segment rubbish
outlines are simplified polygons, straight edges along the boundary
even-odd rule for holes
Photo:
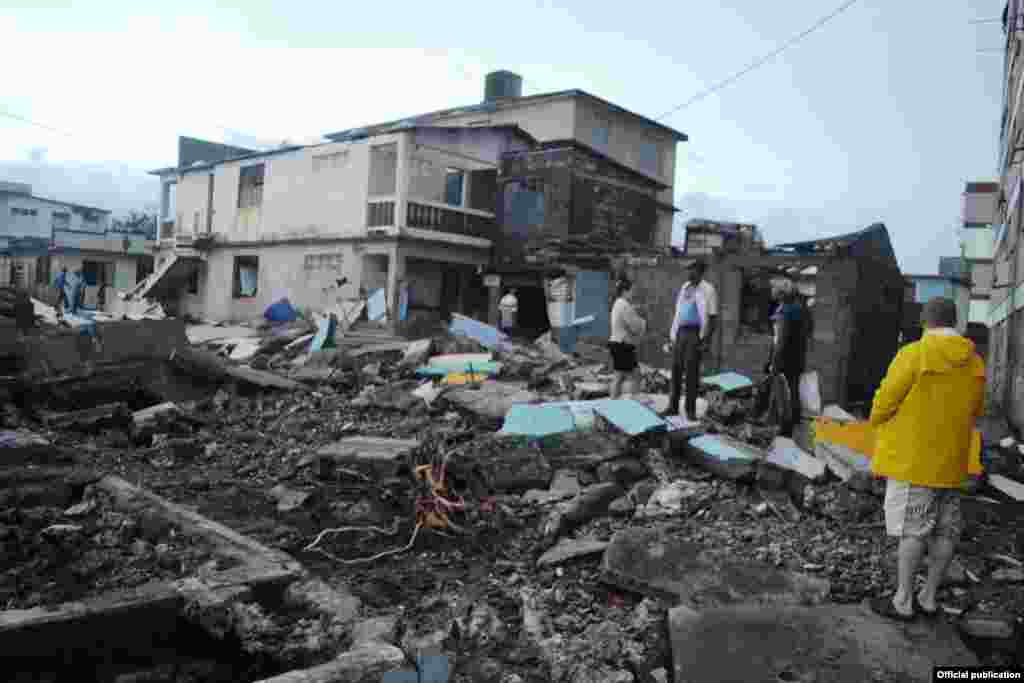
[[[991,575],[992,580],[998,582],[1024,582],[1024,569],[1016,568],[1005,568],[996,570]]]
[[[637,481],[647,478],[650,474],[650,470],[645,463],[635,457],[626,456],[607,461],[597,467],[597,476],[600,481],[616,481],[626,486],[631,485]]]
[[[510,383],[491,381],[485,381],[478,385],[469,385],[449,388],[444,396],[444,400],[487,419],[501,420],[522,404],[527,404],[539,400],[537,395],[528,391],[521,385]]]
[[[783,437],[776,437],[765,461],[780,467],[797,472],[813,482],[823,481],[828,473],[825,463],[804,452],[793,440]]]
[[[682,511],[683,501],[697,495],[701,489],[700,484],[687,480],[677,480],[663,485],[656,489],[645,502],[638,505],[635,515],[639,518],[655,518],[680,515]]]
[[[871,491],[873,487],[873,476],[868,458],[862,454],[840,444],[818,441],[816,445],[815,455],[821,460],[825,462],[828,468],[839,478],[852,488],[863,491]]]
[[[430,380],[420,385],[417,389],[412,392],[415,397],[422,398],[427,405],[431,406],[436,399],[443,394],[445,388],[435,386]]]
[[[428,362],[429,367],[445,368],[454,371],[464,371],[471,365],[480,366],[488,364],[492,362],[494,358],[492,353],[483,353],[479,354],[445,354],[431,357]]]
[[[718,435],[704,435],[692,439],[688,442],[687,455],[695,460],[702,467],[720,476],[734,480],[753,478],[757,463],[765,459],[766,453],[729,437]]]
[[[1024,501],[1024,485],[1003,475],[995,474],[987,475],[987,480],[990,486],[1018,502]]]
[[[411,366],[413,367],[421,365],[429,358],[433,345],[433,339],[422,339],[411,342],[407,345],[402,359],[400,364],[403,366]]]
[[[822,409],[822,403],[820,391],[820,383],[818,371],[811,371],[801,374],[799,381],[799,397],[803,413],[803,415],[810,416],[820,415]]]
[[[418,376],[441,377],[449,376],[451,374],[464,374],[477,375],[481,377],[491,376],[500,374],[502,367],[502,363],[490,362],[475,363],[468,361],[463,365],[456,367],[434,366],[424,366],[417,368],[416,373]]]
[[[535,341],[535,345],[539,348],[542,354],[549,360],[555,362],[566,362],[570,357],[562,351],[557,344],[552,341],[551,332],[547,332]]]
[[[368,317],[369,321],[380,321],[385,319],[387,311],[386,308],[386,291],[382,288],[371,292],[366,302]]]
[[[630,529],[616,533],[603,558],[602,571],[604,580],[615,586],[655,598],[672,600],[679,603],[710,608],[727,604],[750,603],[760,606],[822,604],[828,597],[831,582],[818,577],[780,570],[766,564],[735,557],[726,550],[704,547],[684,540],[662,528]]]
[[[401,411],[407,411],[417,406],[422,406],[421,399],[413,394],[419,387],[419,382],[415,380],[392,382],[378,386],[368,385],[352,403],[353,407],[365,407],[372,406],[383,409]]]
[[[231,339],[241,339],[261,336],[258,330],[252,328],[239,326],[231,327],[224,327],[207,324],[191,325],[186,327],[186,333],[189,343],[195,345],[201,345]]]
[[[544,553],[537,561],[537,567],[553,566],[571,560],[603,552],[610,544],[606,541],[600,541],[588,539],[576,539],[572,540],[564,540]]]
[[[260,348],[261,342],[256,339],[242,339],[237,342],[229,355],[229,359],[237,361],[245,361],[250,359],[256,355]]]
[[[423,465],[417,467],[415,471],[416,479],[429,487],[429,494],[418,498],[416,502],[416,508],[417,528],[424,527],[436,529],[458,529],[448,518],[448,512],[461,512],[465,510],[465,501],[460,497],[450,499],[447,486],[446,467],[444,463]]]
[[[56,430],[67,430],[94,431],[101,428],[125,428],[132,423],[132,416],[125,403],[110,403],[83,410],[61,413],[42,414],[43,423],[49,428]]]
[[[296,311],[287,297],[285,297],[271,304],[265,309],[264,318],[273,323],[279,323],[292,322],[296,320],[298,316]]]
[[[590,520],[607,513],[611,503],[623,495],[626,491],[617,483],[601,483],[586,488],[572,500],[558,505],[547,518],[542,529],[543,536],[548,542],[552,542]]]
[[[266,389],[277,389],[291,391],[302,389],[302,385],[297,382],[290,380],[270,372],[241,367],[227,368],[227,375],[233,379]]]
[[[485,437],[471,442],[450,456],[449,470],[465,481],[475,479],[481,483],[484,490],[507,492],[524,492],[531,489],[546,489],[552,480],[553,468],[540,449],[528,445],[512,444],[505,440],[494,437]]]
[[[93,499],[88,499],[66,509],[63,514],[68,517],[81,517],[87,515],[97,508],[97,502]]]
[[[475,340],[486,348],[497,350],[503,347],[508,341],[508,337],[496,328],[459,314],[453,312],[452,321],[449,330],[452,334],[465,336]]]
[[[753,387],[754,383],[748,377],[732,372],[727,372],[701,378],[702,384],[716,387],[727,394],[732,393]]]
[[[389,354],[402,353],[404,354],[409,345],[407,342],[395,342],[391,343],[373,344],[356,348],[350,351],[349,354],[352,358],[360,358],[364,356],[376,354]]]
[[[964,615],[959,624],[960,629],[967,635],[976,638],[1000,640],[1013,638],[1016,631],[1016,619],[1010,614],[973,612]]]
[[[188,347],[174,350],[168,359],[179,369],[205,381],[223,381],[234,380],[267,389],[295,390],[302,388],[302,385],[269,372],[240,367],[229,366],[214,354]]]
[[[174,402],[164,402],[132,413],[132,420],[135,428],[138,429],[159,419],[165,417],[182,413]]]
[[[291,350],[302,346],[310,343],[315,336],[315,334],[305,334],[290,342],[284,347],[287,350]]]
[[[310,347],[310,352],[317,352],[334,346],[334,340],[337,321],[332,315],[318,320],[316,333],[313,337]]]
[[[310,501],[313,494],[309,491],[305,491],[295,490],[279,484],[270,490],[269,495],[277,501],[277,511],[287,513],[298,509]]]
[[[667,431],[667,424],[656,413],[637,401],[627,400],[608,400],[599,402],[599,406],[595,406],[595,413],[602,416],[616,428],[629,436],[636,436],[642,434],[663,432]]]

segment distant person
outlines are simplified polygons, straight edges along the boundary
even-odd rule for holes
[[[790,389],[790,410],[780,427],[780,436],[792,437],[795,426],[801,418],[801,404],[799,394],[799,380],[805,369],[808,337],[807,312],[799,300],[792,280],[786,279],[778,282],[773,286],[772,297],[779,303],[772,317],[774,333],[769,362],[766,368],[766,374],[783,374]]]
[[[71,287],[70,302],[70,311],[72,315],[76,315],[83,306],[84,302],[85,288],[85,280],[83,270],[80,268],[75,270]]]
[[[874,599],[870,606],[880,615],[899,620],[911,620],[919,610],[929,617],[939,612],[935,596],[950,564],[961,532],[960,487],[967,481],[970,447],[975,425],[983,410],[985,367],[972,342],[958,333],[956,304],[949,298],[935,298],[925,304],[922,313],[924,336],[899,350],[875,396],[869,421],[876,429],[876,445],[871,464],[874,473],[887,479],[884,510],[887,535],[900,539],[897,552],[897,589],[893,595]],[[915,597],[914,593],[916,575],[926,548],[930,557],[927,580]]]
[[[510,336],[517,324],[518,305],[517,290],[511,288],[499,302],[500,322],[501,331]]]
[[[608,346],[615,375],[610,388],[610,397],[615,400],[624,392],[628,394],[637,392],[636,368],[638,364],[635,341],[646,332],[646,322],[637,312],[632,302],[634,289],[633,283],[625,277],[617,283],[617,298],[612,307],[610,318],[611,331]]]
[[[63,265],[56,278],[54,285],[57,295],[57,301],[56,305],[58,317],[62,317],[65,309],[69,308],[69,303],[67,291],[68,279],[67,266]]]
[[[717,325],[718,306],[715,288],[702,278],[706,271],[706,263],[697,259],[690,265],[687,282],[683,284],[677,297],[675,315],[670,331],[670,340],[672,359],[672,373],[671,392],[668,406],[662,416],[678,416],[682,391],[683,372],[686,376],[685,407],[686,419],[696,421],[696,402],[702,356],[708,351]]]

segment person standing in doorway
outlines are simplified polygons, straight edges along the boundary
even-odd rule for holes
[[[500,320],[501,331],[510,336],[517,324],[518,305],[517,290],[511,288],[499,302]]]
[[[617,298],[612,307],[610,318],[611,333],[608,346],[615,375],[610,388],[610,398],[617,399],[624,391],[627,395],[637,391],[636,370],[638,364],[635,341],[646,332],[646,322],[637,312],[632,302],[634,287],[631,281],[624,277],[617,283]]]
[[[876,429],[876,448],[871,463],[873,473],[887,479],[884,512],[887,535],[900,539],[897,551],[897,587],[893,596],[881,596],[870,602],[873,610],[883,616],[899,620],[912,620],[918,611],[933,617],[939,610],[935,597],[951,562],[962,528],[960,488],[968,480],[970,447],[976,423],[984,407],[985,367],[972,342],[956,332],[957,312],[954,300],[939,297],[926,302],[921,315],[925,332],[921,339],[899,349],[874,397],[869,423]],[[915,596],[915,578],[926,549],[930,557],[926,582]]]
[[[63,317],[63,313],[69,306],[67,290],[68,280],[67,265],[62,266],[55,280],[54,286],[56,290],[57,298],[56,306],[58,318]]]
[[[690,265],[687,282],[683,284],[677,297],[675,315],[670,331],[670,341],[672,360],[672,382],[668,407],[661,415],[665,417],[678,415],[682,391],[683,372],[686,376],[685,401],[686,419],[696,421],[696,401],[702,356],[709,349],[717,324],[718,306],[716,289],[703,278],[706,271],[706,263],[697,259]]]
[[[807,346],[807,315],[798,298],[793,281],[784,278],[773,284],[772,296],[779,303],[772,317],[774,334],[770,357],[766,370],[769,375],[781,374],[785,377],[790,391],[789,414],[780,426],[780,436],[792,437],[795,426],[801,418],[801,404],[799,394],[799,380],[805,369]]]

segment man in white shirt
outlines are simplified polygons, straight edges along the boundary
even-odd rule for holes
[[[702,354],[709,349],[717,324],[718,309],[717,294],[713,286],[703,279],[707,265],[699,259],[690,265],[688,280],[679,291],[674,319],[670,331],[670,340],[672,348],[672,382],[669,404],[663,416],[675,416],[679,414],[679,407],[682,391],[682,374],[686,373],[685,408],[686,418],[692,421],[696,419],[696,402]]]
[[[499,302],[500,320],[500,327],[503,332],[510,335],[515,326],[517,321],[518,302],[515,290],[511,288]]]

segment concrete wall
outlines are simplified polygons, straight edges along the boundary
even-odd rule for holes
[[[528,102],[515,106],[504,106],[499,110],[492,112],[472,112],[465,114],[454,114],[435,120],[440,125],[488,125],[511,124],[518,125],[534,137],[541,141],[571,139],[575,132],[575,109],[577,102],[569,97],[554,100]]]
[[[668,134],[631,116],[610,110],[599,103],[581,97],[576,104],[574,130],[575,138],[638,172],[655,178],[671,186],[674,182],[675,142]],[[656,152],[657,169],[645,167],[641,160],[641,149],[647,143],[654,144]],[[608,134],[606,143],[603,133],[606,129]]]
[[[92,232],[102,234],[110,227],[110,214],[98,213],[96,222],[86,222],[81,211],[73,207],[55,202],[41,200],[28,195],[5,195],[2,199],[6,204],[0,204],[0,236],[33,237],[50,238],[54,225],[54,213],[68,213],[67,223],[61,222],[59,226],[71,230]],[[37,214],[33,216],[15,215],[11,214],[14,209],[34,210]]]

